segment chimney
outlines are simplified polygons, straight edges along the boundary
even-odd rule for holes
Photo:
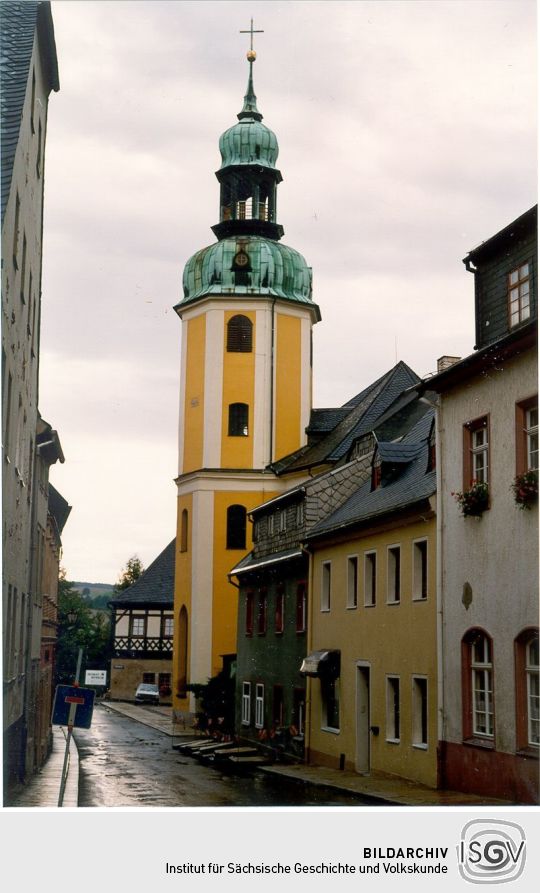
[[[441,373],[453,365],[461,360],[461,357],[452,356],[444,355],[437,359],[437,373]]]

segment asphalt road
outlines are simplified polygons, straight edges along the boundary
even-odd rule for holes
[[[99,705],[95,710],[91,730],[75,730],[75,738],[79,750],[80,770],[79,807],[200,807],[353,806],[367,805],[356,797],[342,796],[309,786],[266,777],[260,773],[245,778],[224,774],[172,749],[171,737]]]

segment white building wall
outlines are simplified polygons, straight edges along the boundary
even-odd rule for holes
[[[515,475],[515,404],[537,393],[537,362],[531,350],[484,375],[478,376],[442,395],[438,421],[440,457],[438,496],[440,534],[439,561],[442,591],[443,739],[455,743],[462,742],[461,667],[461,639],[471,627],[482,627],[493,639],[496,738],[498,751],[515,752],[515,726],[514,639],[526,626],[538,626],[538,506],[523,511],[516,505],[510,488]],[[489,414],[490,446],[490,508],[479,518],[464,518],[452,494],[463,489],[463,423]],[[463,600],[465,582],[472,587],[472,601],[468,608]]]

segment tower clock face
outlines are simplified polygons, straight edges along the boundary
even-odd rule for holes
[[[240,252],[236,254],[234,260],[236,267],[244,267],[248,265],[249,259],[246,253]]]

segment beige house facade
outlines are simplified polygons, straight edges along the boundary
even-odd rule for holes
[[[306,541],[311,554],[310,581],[309,652],[303,669],[310,680],[308,695],[308,731],[307,754],[309,762],[366,773],[383,772],[434,787],[438,786],[436,539],[436,509],[433,440],[434,412],[430,408],[408,434],[386,444],[376,439],[371,476],[339,510],[316,526]]]

